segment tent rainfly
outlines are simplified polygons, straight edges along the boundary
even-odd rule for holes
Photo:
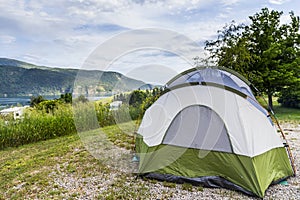
[[[267,111],[256,100],[250,88],[250,83],[243,77],[224,68],[197,68],[185,71],[172,79],[166,84],[166,90],[151,107],[147,109],[137,132],[136,145],[136,151],[139,158],[139,174],[146,177],[181,183],[186,182],[212,187],[221,187],[241,191],[247,194],[262,197],[269,186],[285,179],[294,174],[286,149]]]

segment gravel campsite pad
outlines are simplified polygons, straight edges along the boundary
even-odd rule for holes
[[[242,193],[221,188],[207,188],[199,186],[193,186],[189,184],[178,184],[153,180],[145,180],[129,173],[124,172],[124,170],[112,169],[108,166],[105,170],[100,172],[89,167],[91,170],[87,176],[82,177],[75,173],[69,173],[70,171],[66,171],[62,165],[57,165],[57,168],[49,175],[57,188],[64,188],[64,192],[58,196],[67,198],[72,197],[76,199],[89,199],[93,198],[102,199],[257,199],[246,195]],[[291,147],[295,160],[297,171],[297,177],[291,177],[284,183],[270,186],[270,187],[266,192],[264,199],[300,199],[300,193],[299,169],[300,165],[300,125],[296,124],[283,124],[282,126]]]

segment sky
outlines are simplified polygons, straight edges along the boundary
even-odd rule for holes
[[[191,58],[196,56],[203,57],[207,56],[203,49],[204,41],[216,39],[218,30],[233,20],[239,23],[249,23],[249,17],[260,11],[264,7],[284,12],[282,19],[283,23],[288,20],[288,14],[292,10],[296,15],[300,15],[300,0],[294,0],[167,0],[48,0],[0,0],[0,57],[16,59],[34,64],[52,67],[75,68],[83,69],[87,68],[114,71],[118,71],[126,75],[135,77],[139,76],[146,80],[156,72],[156,82],[163,82],[175,74],[190,67],[192,61]]]

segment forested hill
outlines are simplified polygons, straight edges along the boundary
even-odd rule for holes
[[[7,96],[16,96],[39,95],[56,95],[68,92],[79,93],[87,95],[93,95],[104,94],[111,91],[128,91],[139,87],[145,84],[141,81],[129,78],[117,72],[105,72],[94,70],[84,70],[86,71],[75,69],[51,68],[50,67],[38,66],[16,60],[4,58],[0,58],[0,97]],[[74,86],[75,78],[76,80],[76,85]]]

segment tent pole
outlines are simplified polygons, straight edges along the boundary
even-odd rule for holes
[[[294,178],[296,175],[296,170],[294,158],[292,154],[292,152],[289,145],[287,140],[282,129],[276,116],[274,112],[270,106],[269,105],[265,98],[263,96],[261,92],[255,87],[251,84],[251,85],[256,91],[266,104],[267,106],[268,104],[268,110],[272,115],[275,122],[277,126],[278,127],[283,139],[284,139],[285,142],[284,145],[287,151],[292,168],[294,172]]]
[[[280,131],[282,136],[285,141],[285,146],[287,150],[290,161],[294,172],[294,178],[296,175],[296,170],[295,163],[290,147],[287,140],[281,127],[273,111],[271,109],[271,112]]]

